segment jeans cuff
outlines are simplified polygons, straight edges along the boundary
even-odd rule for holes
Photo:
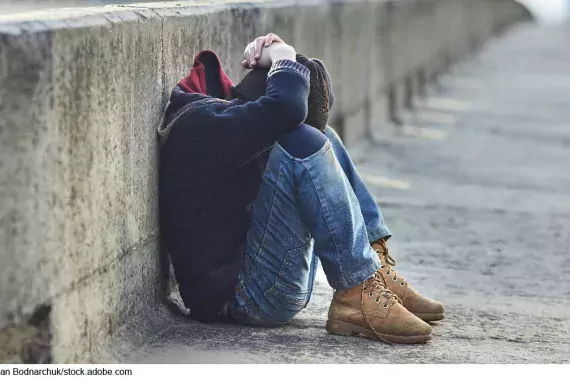
[[[338,282],[330,282],[330,286],[337,290],[345,289],[349,289],[361,284],[365,281],[371,278],[380,268],[382,264],[377,254],[370,245],[368,248],[371,252],[370,251],[371,260],[367,262],[366,266],[343,276]]]
[[[383,225],[382,226],[373,228],[367,228],[367,233],[369,240],[371,243],[383,238],[387,240],[391,237],[392,237],[392,233],[387,226]]]

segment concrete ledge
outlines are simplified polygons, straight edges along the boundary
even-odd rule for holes
[[[51,360],[58,362],[82,362],[96,360],[130,320],[139,320],[161,308],[161,281],[158,236],[156,127],[171,89],[190,68],[195,53],[205,48],[218,52],[229,75],[237,81],[244,73],[239,64],[244,45],[256,36],[272,30],[294,45],[299,52],[324,59],[333,78],[337,100],[332,121],[349,143],[360,140],[389,117],[388,91],[415,82],[419,73],[431,79],[445,67],[512,23],[529,18],[523,7],[510,0],[448,0],[258,1],[219,0],[199,2],[151,3],[0,16],[0,199],[0,340],[8,336],[0,349],[0,362]],[[50,337],[41,355],[26,355],[36,336],[46,337]],[[40,309],[45,314],[40,326],[34,317]],[[395,111],[403,105],[398,94]]]

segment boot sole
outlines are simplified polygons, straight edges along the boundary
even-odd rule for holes
[[[414,313],[414,315],[426,322],[430,322],[443,320],[445,318],[445,314],[444,313],[440,314],[420,313]]]
[[[381,341],[374,331],[357,325],[335,320],[328,320],[326,324],[326,329],[329,333],[342,336],[356,336],[360,335],[374,340]],[[379,333],[378,335],[383,339],[391,343],[408,344],[426,343],[428,341],[432,339],[432,335],[401,336]]]

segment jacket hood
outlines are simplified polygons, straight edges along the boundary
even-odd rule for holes
[[[194,63],[188,76],[178,83],[178,87],[186,93],[197,93],[214,97],[225,99],[230,96],[230,90],[233,85],[233,83],[223,70],[219,57],[211,51],[207,50],[199,53],[195,58]]]
[[[166,141],[173,126],[180,117],[186,112],[190,110],[193,104],[197,104],[206,99],[218,99],[223,102],[231,96],[231,90],[233,83],[223,70],[219,57],[211,51],[207,50],[201,52],[195,57],[194,62],[189,74],[179,82],[173,90],[158,127],[158,135],[162,146]]]

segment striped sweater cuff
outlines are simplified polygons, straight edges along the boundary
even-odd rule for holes
[[[308,82],[310,79],[310,70],[298,62],[286,59],[282,59],[274,62],[268,74],[268,78],[274,74],[278,72],[285,71],[291,71],[295,72],[300,75]]]

